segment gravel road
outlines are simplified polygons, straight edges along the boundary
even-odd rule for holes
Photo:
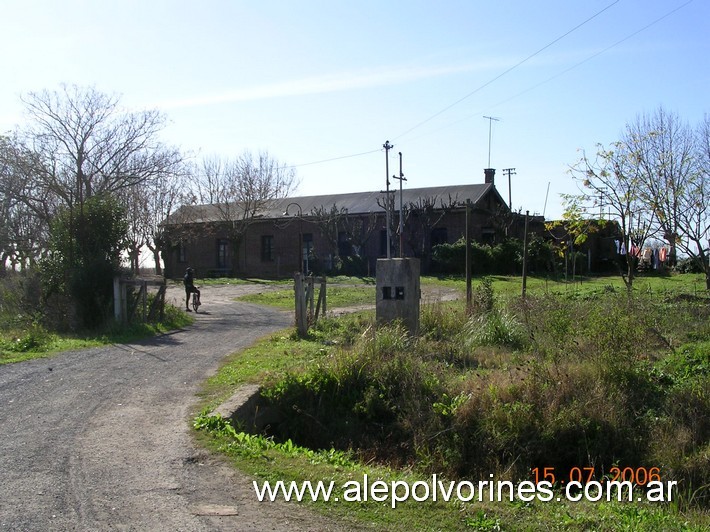
[[[215,372],[223,357],[253,343],[257,338],[291,324],[291,314],[233,301],[234,296],[264,287],[231,285],[203,288],[203,304],[192,327],[145,341],[66,353],[54,357],[0,366],[0,530],[145,530],[156,531],[259,530],[287,531],[348,529],[293,504],[257,502],[249,479],[193,444],[189,428],[200,383]],[[184,307],[183,291],[179,287],[170,289],[167,297]]]

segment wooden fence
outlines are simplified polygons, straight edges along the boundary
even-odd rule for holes
[[[164,316],[166,285],[165,279],[133,278],[129,279],[116,277],[114,281],[114,316],[116,320],[125,323],[132,322],[137,316],[144,322],[159,320],[163,321]],[[149,287],[158,287],[155,295],[149,305],[148,293]],[[138,288],[129,291],[128,287],[136,287]]]
[[[306,337],[309,327],[316,323],[321,312],[325,315],[327,309],[326,286],[326,277],[321,277],[305,276],[300,273],[296,273],[294,277],[295,305],[296,326],[300,337]],[[314,310],[315,292],[315,286],[317,282],[320,287],[317,302]]]

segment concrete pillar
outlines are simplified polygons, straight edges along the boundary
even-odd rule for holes
[[[395,258],[393,259],[378,259],[376,271],[376,317],[378,323],[387,323],[400,319],[411,335],[417,334],[419,329],[420,299],[421,295],[420,284],[420,260],[415,258]]]

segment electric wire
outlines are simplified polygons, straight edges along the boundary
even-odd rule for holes
[[[424,125],[501,78],[591,21],[618,3],[621,0],[616,0],[585,20],[506,70],[449,105],[393,138],[393,140],[397,140]],[[557,74],[487,108],[491,109],[504,104],[562,76],[632,38],[665,19],[694,1],[689,0],[639,29],[600,51],[595,53]],[[287,168],[297,168],[368,155],[381,152],[382,148],[373,150],[287,166]],[[484,110],[456,121],[434,131],[439,131],[474,116],[481,115],[488,110]]]
[[[514,70],[541,53],[575,31],[599,16],[608,10],[621,0],[616,0],[574,27],[536,51],[517,63],[457,100],[451,104],[395,137],[394,141],[427,123],[448,110],[457,105]]]
[[[536,89],[564,75],[627,41],[670,16],[684,7],[693,2],[693,0],[689,0],[661,16],[632,33],[619,40],[556,74],[530,87],[492,105],[481,111],[464,116],[464,117],[449,123],[435,130],[423,134],[410,140],[411,141],[436,133],[454,125],[476,116],[481,116],[492,109],[496,108]]]

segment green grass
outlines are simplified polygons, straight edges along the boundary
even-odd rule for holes
[[[687,413],[680,403],[703,395],[710,364],[707,353],[710,331],[705,314],[698,302],[687,302],[700,313],[681,311],[672,294],[704,295],[701,276],[681,275],[664,278],[649,277],[637,282],[638,317],[626,319],[624,283],[614,277],[585,280],[580,284],[553,283],[539,278],[527,284],[542,312],[528,325],[536,330],[535,344],[512,342],[498,333],[512,330],[512,325],[502,320],[487,338],[470,333],[468,343],[452,346],[465,318],[461,303],[439,302],[422,309],[423,344],[416,352],[396,335],[381,337],[363,363],[361,376],[372,370],[383,385],[394,387],[397,381],[371,365],[379,364],[377,353],[393,348],[411,355],[434,363],[431,373],[414,364],[409,369],[429,383],[454,384],[452,391],[430,400],[439,416],[465,423],[467,411],[487,424],[485,430],[495,429],[497,420],[507,423],[489,437],[505,439],[534,425],[519,425],[527,402],[540,400],[539,415],[555,415],[554,402],[582,387],[592,393],[586,401],[596,401],[615,416],[623,415],[630,400],[643,402],[644,389],[637,389],[634,379],[665,391],[668,405],[677,400],[679,415],[687,417],[689,423],[708,412]],[[710,524],[708,511],[689,505],[694,494],[686,493],[672,504],[559,502],[408,503],[391,510],[389,503],[308,503],[319,512],[378,530],[654,530],[707,530]],[[289,329],[231,357],[214,377],[206,383],[199,408],[203,422],[207,413],[245,382],[281,386],[294,384],[317,387],[331,386],[331,378],[344,379],[348,346],[359,345],[371,329],[374,318],[372,311],[321,321],[306,339],[300,339]],[[416,460],[399,467],[379,465],[374,453],[356,455],[323,447],[321,451],[308,450],[288,440],[275,440],[203,426],[197,437],[211,448],[229,455],[237,467],[259,479],[291,481],[335,481],[337,485],[367,475],[372,479],[430,480]],[[639,415],[661,416],[654,438],[655,457],[682,472],[688,466],[674,446],[687,444],[688,433],[676,429],[678,416],[642,411]],[[497,309],[506,300],[506,312],[521,311],[515,305],[520,278],[492,277]],[[594,416],[596,407],[573,403],[558,413],[573,416],[552,422],[568,423],[571,435],[581,414]],[[522,363],[531,363],[532,377],[552,387],[525,386],[519,379]],[[464,280],[424,278],[421,283],[466,290]],[[373,409],[386,405],[399,409],[390,396],[368,396]],[[565,338],[571,334],[594,335],[594,341],[575,344]],[[635,360],[639,353],[638,374],[626,370],[624,360]],[[645,315],[648,302],[658,302],[660,315]],[[609,378],[614,396],[604,399],[604,378]],[[620,340],[613,333],[616,325],[633,334]],[[477,401],[466,399],[478,383],[483,385]],[[607,312],[602,304],[591,309],[587,301],[601,301],[611,297]],[[488,451],[474,443],[471,457],[485,456]],[[660,360],[668,342],[677,354]],[[619,429],[632,436],[636,430],[620,421]],[[567,315],[569,309],[587,314],[583,320]],[[660,331],[647,345],[647,327]],[[341,304],[355,304],[350,292]],[[628,383],[616,382],[616,376],[631,379]],[[403,373],[400,380],[410,382],[410,373]],[[707,486],[693,486],[692,491],[707,490]],[[488,464],[486,470],[505,476]],[[482,480],[476,472],[469,480]],[[703,460],[701,451],[692,459]],[[328,367],[336,368],[329,378]],[[289,308],[293,291],[288,291]],[[638,345],[650,346],[638,352]],[[353,386],[342,380],[340,386]]]
[[[607,290],[622,291],[626,290],[623,280],[617,275],[594,277],[577,277],[575,281],[539,276],[529,276],[526,283],[526,293],[531,294],[551,293],[556,294],[576,294],[581,296]],[[634,280],[633,288],[636,293],[642,292],[659,293],[671,292],[707,296],[704,274],[675,274],[669,275],[643,274]],[[472,278],[472,285],[476,286],[483,278],[491,279],[494,291],[500,295],[520,295],[522,291],[522,277],[516,276],[480,276]],[[466,287],[464,278],[453,276],[440,277],[430,276],[424,276],[421,281],[422,285],[432,285],[458,289],[465,294]]]
[[[169,305],[166,308],[166,316],[163,322],[157,323],[137,323],[128,325],[110,324],[100,331],[70,334],[66,333],[54,333],[35,323],[28,324],[14,320],[14,326],[0,331],[0,365],[33,359],[49,357],[62,352],[101,346],[117,343],[126,343],[166,332],[186,326],[194,321],[189,315]],[[10,319],[5,323],[13,323]]]
[[[529,277],[527,281],[527,294],[557,294],[582,298],[592,295],[612,291],[624,293],[626,289],[620,276],[605,276],[603,277],[577,277],[576,282],[550,279],[543,277]],[[341,276],[328,278],[327,293],[328,297],[327,302],[329,309],[343,308],[364,305],[375,305],[375,292],[374,279],[367,277],[362,278]],[[707,293],[704,289],[704,278],[702,274],[678,274],[663,276],[649,274],[636,279],[634,286],[635,293],[665,294],[670,293],[696,295],[707,298]],[[242,296],[237,300],[246,302],[270,306],[283,309],[292,309],[294,305],[293,280],[271,281],[259,281],[229,280],[242,284],[246,282],[261,284],[268,286],[285,286],[280,290],[269,289],[259,293]],[[480,276],[472,278],[472,287],[477,287],[483,279],[491,279],[494,292],[500,298],[507,298],[519,296],[522,290],[522,277],[504,276]],[[457,290],[463,299],[466,291],[465,278],[451,276],[445,277],[425,276],[421,278],[421,287],[441,287]]]
[[[360,305],[374,305],[375,301],[375,289],[374,285],[369,285],[354,286],[338,284],[329,280],[327,287],[327,305],[328,309],[341,308]],[[294,291],[291,286],[287,289],[281,290],[270,290],[255,294],[246,295],[238,298],[238,301],[253,303],[286,309],[290,309],[294,307]],[[319,286],[316,286],[314,299],[318,300]]]

